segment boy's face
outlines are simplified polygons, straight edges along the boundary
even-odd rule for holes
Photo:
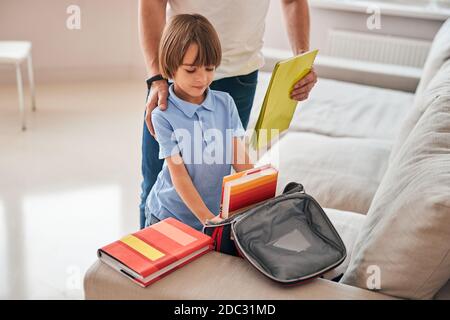
[[[203,96],[205,91],[209,86],[213,80],[215,70],[215,66],[195,66],[194,63],[197,56],[198,48],[196,44],[191,44],[188,49],[183,59],[182,65],[177,70],[173,78],[175,85],[175,89],[178,89],[176,93],[184,100],[198,104],[202,102],[204,97]]]

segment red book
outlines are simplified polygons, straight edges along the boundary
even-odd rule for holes
[[[251,169],[223,177],[222,189],[221,210],[220,216],[223,218],[231,217],[232,215],[240,213],[275,196],[277,184],[278,172],[274,167],[269,164],[263,166]]]
[[[121,239],[99,249],[98,256],[102,261],[140,285],[145,287],[180,267],[208,252],[212,249],[213,245],[212,238],[193,228],[173,218],[168,218],[135,233],[126,236]]]

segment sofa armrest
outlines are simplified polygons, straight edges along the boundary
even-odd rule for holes
[[[354,287],[349,286],[322,279],[315,279],[303,284],[292,286],[286,286],[276,283],[262,275],[243,259],[214,252],[207,254],[170,274],[146,288],[142,288],[100,261],[96,262],[87,272],[84,279],[85,299],[92,299],[187,299],[319,299],[393,299],[392,297]]]

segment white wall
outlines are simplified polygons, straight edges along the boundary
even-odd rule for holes
[[[339,29],[376,33],[380,34],[411,37],[420,39],[431,40],[441,25],[442,21],[390,16],[385,14],[381,10],[381,29],[375,30],[368,30],[366,22],[369,15],[364,13],[340,11],[310,7],[311,28],[310,33],[310,48],[318,48],[322,51],[326,50],[326,41],[327,31],[334,28]],[[272,0],[267,19],[265,41],[265,46],[290,50],[288,39],[286,34],[280,0]]]
[[[137,1],[125,0],[0,0],[0,40],[30,40],[33,44],[33,56],[36,80],[40,82],[85,79],[98,79],[135,76],[145,77],[145,68],[139,45],[137,29]],[[66,12],[67,7],[72,4],[80,5],[81,11],[81,30],[69,30],[66,26],[66,19],[70,16]],[[0,81],[8,79],[14,81],[14,70],[1,68],[0,73]]]
[[[35,67],[35,74],[37,82],[68,81],[86,79],[145,78],[145,68],[139,45],[137,29],[137,0],[0,0],[0,40],[31,40],[33,44],[33,56]],[[366,14],[333,11],[311,8],[311,47],[325,50],[327,29],[336,28],[366,31]],[[375,32],[396,35],[412,35],[418,38],[431,39],[442,22],[382,16],[382,29]],[[289,49],[286,33],[279,0],[272,0],[267,20],[265,41],[267,46]],[[72,4],[80,5],[81,11],[81,30],[70,30],[66,28],[67,7]],[[15,82],[14,73],[12,68],[0,68],[0,82]]]

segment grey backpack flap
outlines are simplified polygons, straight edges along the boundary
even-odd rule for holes
[[[285,187],[283,194],[267,201],[262,205],[248,210],[233,222],[231,226],[235,244],[240,254],[262,273],[273,280],[286,284],[292,284],[316,277],[336,267],[343,262],[346,257],[346,249],[344,243],[321,207],[314,198],[305,193],[301,184],[291,182]]]

